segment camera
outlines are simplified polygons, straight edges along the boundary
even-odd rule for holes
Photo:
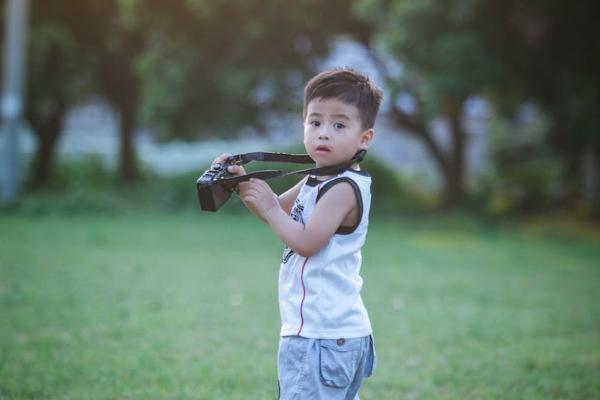
[[[230,198],[231,194],[237,187],[237,183],[228,183],[222,180],[233,175],[227,171],[228,167],[234,165],[229,159],[222,163],[215,163],[198,178],[196,183],[198,196],[202,210],[215,212]]]

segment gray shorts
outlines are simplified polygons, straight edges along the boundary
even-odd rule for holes
[[[278,373],[280,394],[279,400],[358,400],[358,391],[365,377],[371,376],[376,364],[376,356],[372,336],[344,339],[313,339],[296,336],[285,336],[280,339],[278,358]]]

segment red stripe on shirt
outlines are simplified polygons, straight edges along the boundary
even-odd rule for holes
[[[300,312],[301,324],[297,334],[299,336],[302,330],[304,321],[303,316],[303,306],[306,295],[306,290],[303,277],[304,271],[305,266],[309,258],[306,258],[302,266],[301,275],[301,280],[303,291],[303,295],[300,307]]]
[[[309,257],[307,258],[306,258],[302,266],[301,273],[301,282],[303,290],[303,295],[300,307],[300,312],[301,324],[297,334],[299,336],[302,330],[304,322],[303,315],[303,306],[306,295],[306,289],[303,278],[305,266],[310,257]],[[318,193],[321,187],[324,182],[321,182],[317,187],[317,191]]]

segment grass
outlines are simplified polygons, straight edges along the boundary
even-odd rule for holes
[[[279,324],[276,285],[281,246],[265,225],[245,215],[195,213],[190,215],[45,217],[0,215],[0,399],[275,399],[277,395],[276,358]],[[364,298],[374,327],[379,367],[361,390],[361,399],[600,399],[600,234],[546,224],[487,226],[472,220],[374,219],[363,255]]]

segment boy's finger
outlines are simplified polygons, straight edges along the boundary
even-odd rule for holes
[[[252,184],[256,187],[265,187],[262,185],[266,184],[264,180],[259,179],[255,178],[251,178],[250,180],[251,184]]]
[[[252,188],[256,189],[256,188],[260,187],[259,180],[255,179],[256,178],[251,178],[249,181],[249,187]]]
[[[250,187],[246,192],[246,194],[252,196],[256,197],[258,193],[258,191],[254,188]]]
[[[221,163],[225,161],[228,158],[232,156],[230,153],[223,153],[214,160],[213,163]]]
[[[258,180],[257,182],[257,186],[266,191],[270,190],[270,186],[264,181],[262,180]]]
[[[233,165],[228,167],[228,172],[232,173],[233,174],[241,174],[243,173],[243,169],[241,166]]]

